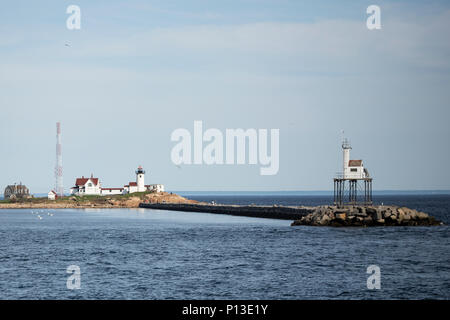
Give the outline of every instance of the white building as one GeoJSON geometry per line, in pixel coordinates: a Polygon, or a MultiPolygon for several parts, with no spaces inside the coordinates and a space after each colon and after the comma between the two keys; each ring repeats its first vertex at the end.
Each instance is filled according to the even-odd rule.
{"type": "Polygon", "coordinates": [[[133,193],[138,192],[138,187],[136,182],[129,182],[129,184],[128,185],[124,185],[125,194],[126,193],[133,193]]]}
{"type": "Polygon", "coordinates": [[[98,178],[94,178],[91,174],[91,178],[77,178],[74,187],[72,187],[70,193],[74,195],[80,195],[78,196],[89,195],[111,195],[126,194],[130,193],[151,191],[158,192],[164,192],[164,185],[158,184],[145,185],[145,172],[140,165],[136,171],[136,182],[130,182],[122,188],[103,188],[98,178]]]}
{"type": "Polygon", "coordinates": [[[164,192],[164,185],[160,184],[152,184],[150,185],[146,185],[147,191],[162,192],[164,192]]]}
{"type": "Polygon", "coordinates": [[[77,178],[75,184],[75,186],[70,189],[70,193],[74,195],[80,195],[78,196],[89,195],[101,195],[101,184],[98,178],[94,178],[92,174],[90,178],[85,178],[83,175],[81,178],[77,178]]]}
{"type": "Polygon", "coordinates": [[[115,195],[124,194],[124,188],[101,188],[101,195],[115,195]]]}
{"type": "Polygon", "coordinates": [[[51,200],[56,200],[57,195],[55,191],[51,190],[48,194],[48,199],[51,200]]]}
{"type": "Polygon", "coordinates": [[[350,154],[351,146],[348,140],[344,139],[342,144],[343,154],[343,179],[358,179],[369,178],[369,174],[368,169],[364,168],[362,160],[350,160],[350,154]]]}

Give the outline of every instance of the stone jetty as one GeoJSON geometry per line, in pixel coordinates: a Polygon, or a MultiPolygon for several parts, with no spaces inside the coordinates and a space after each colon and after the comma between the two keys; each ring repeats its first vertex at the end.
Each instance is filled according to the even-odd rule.
{"type": "Polygon", "coordinates": [[[314,212],[314,207],[305,207],[301,206],[297,207],[291,206],[281,206],[275,205],[271,206],[255,205],[229,205],[219,204],[197,203],[194,204],[190,203],[141,203],[139,207],[144,208],[164,210],[195,212],[202,212],[209,213],[251,217],[276,219],[291,220],[297,220],[313,212],[314,212]]]}
{"type": "Polygon", "coordinates": [[[292,226],[308,225],[309,226],[329,226],[340,227],[353,226],[357,227],[380,226],[427,226],[442,225],[443,223],[423,212],[404,207],[390,206],[348,206],[340,208],[335,206],[319,206],[311,213],[293,222],[292,226]]]}

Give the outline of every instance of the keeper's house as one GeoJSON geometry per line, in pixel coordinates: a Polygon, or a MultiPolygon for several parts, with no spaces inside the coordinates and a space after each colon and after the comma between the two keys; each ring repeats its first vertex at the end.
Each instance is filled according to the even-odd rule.
{"type": "Polygon", "coordinates": [[[90,178],[81,177],[76,179],[75,186],[71,188],[70,194],[81,196],[86,195],[109,195],[128,194],[138,192],[152,191],[157,192],[164,192],[164,185],[160,184],[145,185],[144,181],[145,177],[145,172],[140,165],[136,171],[136,182],[130,182],[122,188],[106,188],[102,187],[99,178],[94,178],[92,174],[90,178]]]}

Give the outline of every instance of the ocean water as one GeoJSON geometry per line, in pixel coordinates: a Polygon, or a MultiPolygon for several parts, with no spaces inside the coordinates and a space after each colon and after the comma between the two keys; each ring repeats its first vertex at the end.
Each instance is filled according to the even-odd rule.
{"type": "MultiPolygon", "coordinates": [[[[5,299],[450,299],[450,231],[448,225],[435,227],[387,227],[365,228],[291,227],[289,221],[208,214],[139,209],[42,210],[40,219],[30,210],[0,210],[0,298],[5,299]],[[369,290],[366,283],[369,276],[366,272],[369,265],[378,265],[381,271],[381,290],[369,290]],[[66,284],[69,275],[65,269],[70,265],[80,266],[81,289],[69,290],[66,284]]],[[[326,196],[197,196],[190,198],[221,203],[307,205],[327,204],[330,199],[326,196]]],[[[425,211],[450,224],[450,196],[377,196],[376,202],[403,205],[425,211]]]]}

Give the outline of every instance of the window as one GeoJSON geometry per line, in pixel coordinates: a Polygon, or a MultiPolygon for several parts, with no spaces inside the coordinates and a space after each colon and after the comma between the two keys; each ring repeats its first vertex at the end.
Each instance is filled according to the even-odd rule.
{"type": "Polygon", "coordinates": [[[89,182],[88,187],[92,187],[92,183],[90,183],[89,182]]]}
{"type": "Polygon", "coordinates": [[[356,168],[351,168],[350,171],[352,172],[356,172],[359,170],[356,168]]]}

